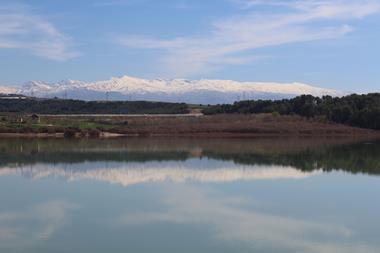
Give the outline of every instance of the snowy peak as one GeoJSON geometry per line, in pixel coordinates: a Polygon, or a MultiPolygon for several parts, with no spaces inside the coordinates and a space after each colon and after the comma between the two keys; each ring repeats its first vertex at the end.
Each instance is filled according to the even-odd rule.
{"type": "Polygon", "coordinates": [[[13,94],[18,92],[18,89],[16,88],[4,86],[0,86],[0,94],[13,94]]]}
{"type": "Polygon", "coordinates": [[[49,83],[38,81],[33,81],[25,83],[17,92],[26,95],[31,95],[39,97],[61,97],[86,100],[102,100],[106,99],[115,100],[145,100],[169,102],[178,102],[210,104],[221,103],[231,103],[240,99],[277,99],[288,98],[304,94],[310,94],[316,96],[328,95],[337,96],[343,95],[340,92],[333,90],[316,87],[301,83],[250,82],[240,82],[229,80],[211,80],[205,79],[197,80],[175,79],[144,79],[128,76],[122,76],[120,77],[114,77],[109,80],[90,82],[86,82],[74,80],[65,80],[54,83],[49,83]]]}

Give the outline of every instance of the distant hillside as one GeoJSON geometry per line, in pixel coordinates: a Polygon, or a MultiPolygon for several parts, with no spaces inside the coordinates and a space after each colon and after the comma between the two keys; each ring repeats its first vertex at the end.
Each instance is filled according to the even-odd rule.
{"type": "Polygon", "coordinates": [[[39,81],[30,81],[19,87],[6,87],[0,88],[0,93],[7,90],[13,93],[18,93],[33,97],[50,98],[56,97],[63,98],[85,100],[118,100],[141,101],[183,102],[193,104],[207,104],[230,103],[240,100],[253,99],[277,99],[290,98],[304,94],[309,94],[315,96],[321,96],[326,95],[339,96],[343,93],[333,90],[316,87],[301,83],[284,83],[262,82],[240,82],[229,80],[209,80],[205,79],[199,80],[171,79],[154,79],[150,80],[126,76],[103,81],[87,82],[72,80],[67,80],[54,83],[50,83],[39,81]]]}

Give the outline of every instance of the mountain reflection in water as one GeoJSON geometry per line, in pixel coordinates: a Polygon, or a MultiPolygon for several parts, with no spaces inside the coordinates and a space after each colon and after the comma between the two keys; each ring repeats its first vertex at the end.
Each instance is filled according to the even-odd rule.
{"type": "Polygon", "coordinates": [[[88,179],[105,181],[120,184],[125,186],[145,182],[171,181],[176,182],[192,181],[207,182],[226,182],[240,180],[276,179],[283,178],[295,179],[302,178],[317,174],[321,171],[331,171],[338,170],[353,173],[363,173],[373,175],[380,175],[380,141],[363,141],[357,142],[345,139],[248,139],[218,139],[211,141],[204,139],[132,139],[122,139],[98,140],[93,139],[71,140],[36,140],[10,139],[2,141],[0,145],[0,175],[18,174],[36,179],[47,177],[59,177],[68,180],[88,179]]]}
{"type": "Polygon", "coordinates": [[[364,253],[378,253],[380,248],[379,235],[379,221],[380,201],[378,201],[380,165],[380,141],[320,138],[316,139],[259,139],[203,139],[127,138],[98,140],[94,139],[1,139],[0,147],[0,252],[19,253],[81,252],[85,253],[122,252],[160,253],[175,252],[229,253],[236,252],[291,253],[295,252],[364,253]]]}

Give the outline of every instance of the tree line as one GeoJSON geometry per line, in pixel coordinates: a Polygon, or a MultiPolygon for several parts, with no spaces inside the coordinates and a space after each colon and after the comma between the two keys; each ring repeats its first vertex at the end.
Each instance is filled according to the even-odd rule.
{"type": "Polygon", "coordinates": [[[380,130],[380,93],[371,93],[362,95],[354,94],[342,97],[330,97],[332,96],[315,97],[311,95],[302,95],[292,99],[274,100],[251,100],[235,102],[234,104],[226,104],[211,106],[204,109],[203,113],[208,115],[217,114],[226,114],[237,113],[244,114],[267,113],[286,115],[300,115],[308,118],[321,117],[333,122],[359,127],[380,130]]]}
{"type": "Polygon", "coordinates": [[[0,99],[0,112],[7,113],[30,114],[30,113],[43,114],[181,114],[189,112],[187,104],[183,103],[148,102],[146,101],[88,101],[74,100],[52,99],[33,99],[0,99]]]}

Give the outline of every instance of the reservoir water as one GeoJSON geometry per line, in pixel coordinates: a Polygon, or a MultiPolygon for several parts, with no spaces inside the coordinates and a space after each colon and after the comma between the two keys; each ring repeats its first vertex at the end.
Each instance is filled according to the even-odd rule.
{"type": "Polygon", "coordinates": [[[298,252],[359,253],[380,253],[380,142],[325,138],[313,139],[187,139],[134,138],[101,140],[89,139],[74,140],[56,139],[1,139],[0,144],[0,252],[14,253],[79,252],[83,253],[118,252],[160,253],[173,252],[251,252],[276,253],[298,252]]]}

